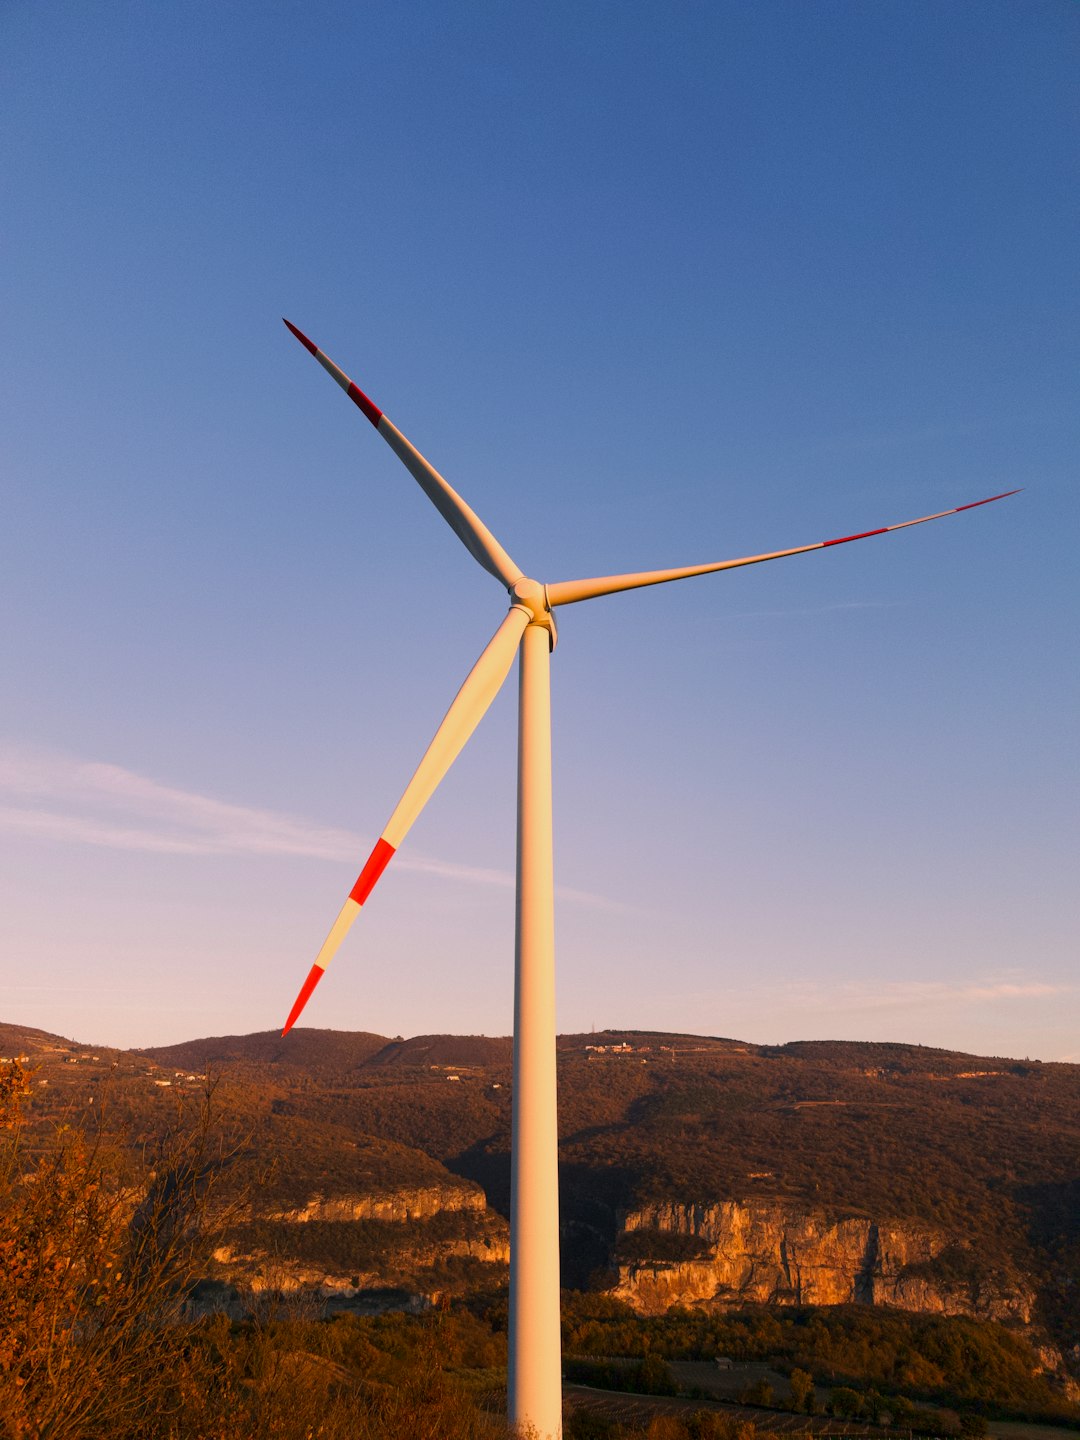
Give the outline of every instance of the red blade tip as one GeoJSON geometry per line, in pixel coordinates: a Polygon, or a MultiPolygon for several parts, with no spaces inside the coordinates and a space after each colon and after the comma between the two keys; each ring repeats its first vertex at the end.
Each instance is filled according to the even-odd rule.
{"type": "Polygon", "coordinates": [[[976,508],[981,505],[989,503],[1021,493],[1024,487],[1020,487],[1015,489],[992,496],[982,500],[958,507],[958,512],[972,508],[976,508]]]}
{"type": "Polygon", "coordinates": [[[318,347],[309,339],[296,327],[284,317],[282,317],[284,323],[292,334],[314,355],[318,353],[318,347]]]}
{"type": "Polygon", "coordinates": [[[313,965],[299,993],[286,1022],[282,1032],[282,1039],[290,1031],[304,1008],[314,989],[326,971],[317,964],[313,965]]]}

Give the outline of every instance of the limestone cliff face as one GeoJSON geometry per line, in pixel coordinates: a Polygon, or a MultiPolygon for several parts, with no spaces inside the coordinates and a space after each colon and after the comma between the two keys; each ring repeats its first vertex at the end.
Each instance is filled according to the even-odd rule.
{"type": "Polygon", "coordinates": [[[908,1310],[1029,1323],[1035,1298],[1031,1291],[1013,1277],[979,1268],[975,1256],[970,1264],[950,1264],[950,1257],[965,1254],[954,1238],[932,1227],[905,1220],[838,1219],[784,1202],[732,1201],[708,1206],[657,1201],[623,1216],[624,1235],[640,1231],[637,1260],[620,1265],[616,1294],[644,1314],[662,1313],[671,1304],[722,1306],[749,1303],[828,1305],[851,1303],[892,1306],[908,1310]],[[695,1258],[668,1260],[648,1258],[648,1235],[682,1236],[699,1251],[695,1258]]]}
{"type": "Polygon", "coordinates": [[[500,1216],[484,1215],[471,1235],[440,1240],[437,1244],[425,1243],[422,1233],[414,1237],[399,1238],[375,1268],[342,1267],[332,1261],[318,1261],[292,1258],[287,1253],[274,1255],[236,1243],[219,1247],[213,1254],[218,1273],[254,1295],[266,1291],[281,1293],[303,1292],[311,1295],[350,1297],[369,1291],[396,1287],[427,1293],[433,1286],[424,1275],[452,1258],[469,1258],[487,1265],[504,1266],[509,1263],[509,1230],[500,1216]]]}
{"type": "Polygon", "coordinates": [[[466,1181],[447,1184],[332,1195],[316,1193],[294,1203],[255,1203],[231,1230],[230,1240],[214,1251],[211,1279],[225,1281],[255,1295],[267,1291],[347,1298],[371,1290],[397,1288],[427,1296],[455,1283],[447,1275],[447,1262],[467,1260],[501,1268],[509,1261],[508,1227],[502,1217],[487,1209],[484,1191],[466,1181]],[[349,1225],[364,1225],[364,1240],[358,1252],[349,1238],[349,1225]],[[450,1227],[428,1223],[448,1213],[460,1217],[450,1227]]]}
{"type": "Polygon", "coordinates": [[[258,1218],[286,1223],[303,1223],[307,1221],[369,1221],[402,1222],[427,1219],[446,1211],[485,1211],[487,1202],[480,1187],[462,1184],[457,1186],[431,1186],[382,1192],[327,1196],[316,1193],[300,1204],[281,1207],[254,1207],[258,1218]]]}

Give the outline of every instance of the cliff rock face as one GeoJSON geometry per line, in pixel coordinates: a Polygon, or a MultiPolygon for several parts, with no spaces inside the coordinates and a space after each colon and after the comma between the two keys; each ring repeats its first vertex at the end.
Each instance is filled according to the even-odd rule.
{"type": "Polygon", "coordinates": [[[671,1304],[725,1306],[752,1303],[823,1305],[857,1303],[1029,1324],[1034,1300],[1032,1292],[1013,1277],[984,1269],[946,1233],[909,1220],[838,1219],[780,1202],[752,1201],[689,1206],[664,1200],[624,1215],[624,1239],[634,1237],[637,1258],[620,1265],[616,1294],[644,1314],[663,1313],[671,1304]],[[656,1236],[658,1254],[671,1255],[671,1237],[682,1237],[693,1258],[653,1259],[647,1255],[651,1236],[656,1236]]]}
{"type": "Polygon", "coordinates": [[[456,1290],[453,1267],[464,1262],[502,1268],[509,1260],[508,1226],[501,1216],[487,1209],[484,1191],[467,1182],[331,1195],[317,1193],[291,1203],[254,1204],[213,1254],[212,1281],[226,1282],[249,1293],[303,1293],[313,1297],[353,1297],[369,1291],[392,1288],[424,1296],[456,1290]]]}
{"type": "Polygon", "coordinates": [[[254,1295],[264,1292],[290,1293],[301,1292],[324,1298],[331,1296],[352,1297],[366,1292],[394,1286],[414,1291],[441,1293],[442,1286],[431,1280],[425,1283],[424,1274],[454,1258],[471,1259],[491,1266],[506,1266],[509,1262],[509,1236],[501,1216],[485,1217],[473,1235],[426,1243],[422,1234],[399,1241],[375,1268],[366,1268],[292,1258],[287,1255],[272,1255],[240,1244],[222,1245],[212,1255],[220,1274],[254,1295]]]}
{"type": "Polygon", "coordinates": [[[309,1221],[368,1221],[401,1222],[423,1220],[447,1211],[484,1211],[486,1207],[485,1195],[479,1187],[463,1184],[459,1186],[430,1186],[384,1192],[364,1193],[327,1197],[316,1193],[301,1204],[280,1208],[257,1209],[259,1218],[286,1223],[303,1223],[309,1221]]]}

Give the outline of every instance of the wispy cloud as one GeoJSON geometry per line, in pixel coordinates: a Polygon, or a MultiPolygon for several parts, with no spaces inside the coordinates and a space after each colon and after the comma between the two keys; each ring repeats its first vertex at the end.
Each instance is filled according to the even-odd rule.
{"type": "MultiPolygon", "coordinates": [[[[850,1016],[873,1015],[891,1011],[940,1010],[967,1004],[1009,1002],[1076,994],[1080,987],[1071,984],[985,978],[966,981],[836,981],[825,979],[784,982],[782,1003],[778,998],[775,979],[760,985],[742,984],[737,995],[752,1010],[767,1005],[774,1011],[850,1016]]],[[[671,994],[672,1003],[684,1006],[688,1002],[714,1004],[718,993],[713,990],[680,990],[671,994]]],[[[725,1004],[733,998],[725,995],[725,1004]]]]}
{"type": "Polygon", "coordinates": [[[788,987],[788,994],[800,1004],[819,1010],[852,1014],[885,1011],[1039,999],[1074,992],[1076,986],[1032,980],[1005,979],[988,977],[962,981],[916,980],[883,982],[857,981],[831,984],[815,981],[797,983],[788,987]]]}
{"type": "MultiPolygon", "coordinates": [[[[193,856],[297,857],[360,864],[374,839],[349,830],[323,826],[300,817],[231,802],[167,785],[116,765],[0,744],[0,832],[37,840],[155,854],[193,856]]],[[[394,862],[398,868],[480,885],[512,887],[515,879],[511,871],[470,866],[406,851],[394,862]]],[[[604,907],[615,903],[579,890],[559,889],[561,898],[604,907]]]]}
{"type": "Polygon", "coordinates": [[[112,764],[79,760],[73,757],[4,747],[0,751],[0,830],[39,838],[126,850],[193,855],[284,855],[339,860],[356,858],[364,850],[364,838],[348,831],[320,826],[295,817],[230,802],[172,787],[112,764]]]}

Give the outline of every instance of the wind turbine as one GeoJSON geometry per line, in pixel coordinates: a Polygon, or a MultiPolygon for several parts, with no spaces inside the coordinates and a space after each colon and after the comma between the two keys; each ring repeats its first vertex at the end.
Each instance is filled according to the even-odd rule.
{"type": "Polygon", "coordinates": [[[393,855],[498,693],[519,653],[519,708],[516,940],[512,1116],[508,1416],[511,1425],[556,1440],[562,1435],[559,1262],[549,655],[556,644],[555,608],[600,596],[797,555],[906,528],[1005,498],[1015,490],[923,517],[808,545],[701,565],[546,584],[528,578],[462,498],[339,367],[287,319],[285,325],[346,392],[396,454],[470,553],[509,593],[511,607],[464,682],[341,909],[297,997],[282,1033],[290,1031],[393,855]]]}

